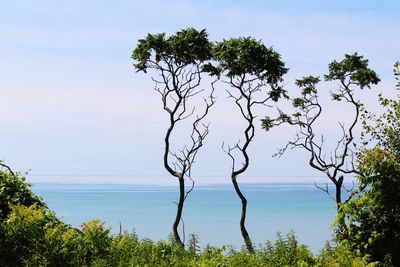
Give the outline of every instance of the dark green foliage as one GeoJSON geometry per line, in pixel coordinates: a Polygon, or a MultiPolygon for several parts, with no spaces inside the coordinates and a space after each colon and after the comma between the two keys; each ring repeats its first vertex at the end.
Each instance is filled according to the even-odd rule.
{"type": "Polygon", "coordinates": [[[232,38],[218,43],[212,48],[213,59],[220,63],[218,68],[222,71],[227,71],[226,74],[229,77],[241,76],[245,74],[253,75],[260,79],[265,80],[270,84],[274,84],[278,82],[287,71],[287,69],[281,59],[280,54],[275,51],[271,48],[267,48],[262,42],[249,37],[245,38],[232,38]]]}
{"type": "Polygon", "coordinates": [[[41,206],[45,206],[41,198],[32,193],[30,189],[30,184],[25,182],[25,177],[19,173],[12,173],[8,170],[0,169],[0,223],[5,220],[10,212],[11,206],[20,204],[21,205],[29,206],[35,204],[41,206]]]}
{"type": "Polygon", "coordinates": [[[276,102],[281,96],[286,97],[286,92],[282,87],[278,86],[278,82],[282,82],[283,76],[288,70],[281,58],[280,54],[271,48],[267,48],[262,42],[249,37],[245,38],[232,38],[215,44],[212,49],[212,56],[215,61],[218,62],[218,66],[213,69],[212,74],[220,74],[224,73],[228,78],[240,78],[243,82],[242,86],[248,86],[243,83],[250,84],[251,87],[258,87],[250,83],[254,82],[257,83],[257,81],[268,84],[271,88],[267,93],[271,100],[276,102]]]}
{"type": "Polygon", "coordinates": [[[81,234],[82,242],[84,245],[80,253],[85,256],[86,259],[102,258],[107,256],[109,252],[112,239],[110,236],[111,227],[105,228],[104,225],[105,223],[95,219],[81,225],[81,234]]]}
{"type": "Polygon", "coordinates": [[[261,253],[259,254],[262,258],[264,263],[268,266],[312,266],[316,261],[313,255],[305,245],[299,245],[297,240],[293,233],[288,233],[285,239],[279,232],[277,238],[273,245],[269,240],[265,246],[260,248],[261,253]]]}
{"type": "MultiPolygon", "coordinates": [[[[369,135],[376,146],[372,149],[363,149],[358,153],[359,188],[353,199],[344,205],[342,212],[338,215],[339,219],[345,220],[348,228],[348,243],[352,249],[370,255],[373,260],[384,262],[386,266],[400,266],[400,152],[400,104],[399,100],[387,99],[380,96],[379,101],[382,107],[386,108],[384,114],[378,117],[365,111],[363,115],[364,122],[364,137],[369,135]]],[[[395,63],[395,77],[399,82],[399,64],[395,63]]]]}
{"type": "MultiPolygon", "coordinates": [[[[384,149],[393,154],[396,158],[400,158],[400,93],[397,97],[397,99],[390,99],[386,98],[381,94],[379,94],[379,104],[387,110],[383,115],[379,116],[366,112],[363,115],[364,123],[363,121],[365,133],[363,133],[364,138],[368,133],[372,138],[368,141],[373,141],[377,142],[377,145],[384,148],[384,149]]],[[[400,91],[400,61],[394,65],[394,74],[397,81],[396,89],[400,91]]],[[[367,144],[368,140],[364,143],[367,144]]]]}
{"type": "Polygon", "coordinates": [[[397,82],[396,87],[396,89],[400,90],[400,61],[397,61],[394,65],[393,71],[394,73],[395,78],[397,82]]]}
{"type": "Polygon", "coordinates": [[[107,253],[110,246],[111,238],[109,235],[109,229],[103,229],[103,223],[96,220],[88,222],[82,226],[82,230],[75,229],[59,220],[54,213],[49,210],[40,197],[36,196],[30,189],[30,185],[25,182],[25,177],[17,173],[13,174],[8,171],[0,170],[1,178],[0,182],[1,194],[2,220],[0,220],[0,266],[21,266],[25,265],[34,266],[67,266],[88,265],[95,258],[100,258],[107,253]]]}
{"type": "Polygon", "coordinates": [[[90,221],[82,225],[81,231],[62,222],[50,211],[35,204],[28,207],[22,205],[12,206],[11,211],[7,219],[0,225],[2,233],[0,240],[2,246],[0,248],[0,266],[90,266],[93,261],[107,258],[110,254],[112,239],[110,235],[110,229],[105,229],[103,223],[96,220],[90,221]]]}
{"type": "Polygon", "coordinates": [[[265,116],[264,119],[261,120],[261,125],[264,130],[269,131],[273,126],[274,128],[274,119],[269,118],[271,117],[265,116]]]}
{"type": "MultiPolygon", "coordinates": [[[[367,266],[368,258],[363,258],[351,252],[344,246],[326,248],[319,258],[313,256],[306,246],[299,245],[293,233],[288,234],[285,238],[279,234],[275,243],[267,242],[266,246],[261,246],[253,253],[249,253],[245,250],[236,251],[229,246],[215,247],[207,245],[203,250],[200,249],[197,235],[191,235],[186,249],[177,245],[173,237],[168,241],[161,241],[155,242],[147,239],[139,240],[137,235],[133,233],[125,233],[114,236],[110,234],[110,228],[105,228],[104,223],[97,220],[90,221],[82,225],[81,229],[74,228],[62,222],[50,211],[38,202],[30,206],[18,205],[10,205],[8,217],[0,223],[0,266],[126,266],[245,266],[270,266],[274,267],[293,266],[367,266]]],[[[19,177],[12,181],[29,190],[28,185],[19,177]]]]}
{"type": "Polygon", "coordinates": [[[359,193],[350,201],[343,206],[343,211],[337,216],[342,216],[346,219],[348,231],[348,241],[352,249],[371,255],[372,260],[384,262],[392,262],[394,266],[400,266],[400,200],[400,160],[387,152],[378,148],[364,151],[360,157],[359,169],[362,175],[359,177],[360,187],[359,193]]]}
{"type": "Polygon", "coordinates": [[[319,77],[311,76],[307,76],[300,79],[296,80],[296,85],[300,88],[302,89],[301,95],[304,97],[304,96],[317,93],[316,84],[318,84],[320,82],[320,78],[319,77]]]}
{"type": "MultiPolygon", "coordinates": [[[[364,113],[364,136],[370,134],[372,141],[376,142],[377,146],[373,149],[369,150],[364,150],[359,153],[359,169],[361,174],[359,178],[360,186],[358,193],[353,199],[344,206],[343,212],[338,215],[345,219],[348,225],[349,244],[355,249],[367,254],[371,255],[372,259],[396,266],[400,265],[400,194],[398,188],[400,188],[400,141],[399,137],[400,123],[400,105],[398,100],[387,99],[380,96],[379,101],[381,105],[386,108],[386,112],[382,115],[378,117],[367,112],[364,113]]],[[[395,76],[397,80],[399,79],[398,62],[395,65],[395,76]]]]}
{"type": "Polygon", "coordinates": [[[168,64],[175,64],[178,66],[182,66],[194,64],[205,61],[210,59],[211,55],[211,44],[208,39],[208,35],[205,29],[198,31],[192,27],[187,29],[184,29],[169,37],[165,37],[165,33],[157,34],[148,34],[145,39],[140,39],[136,48],[135,48],[131,57],[138,63],[133,64],[137,71],[142,71],[146,72],[147,68],[162,61],[168,64]]]}
{"type": "Polygon", "coordinates": [[[301,120],[306,114],[309,115],[311,110],[316,108],[318,103],[316,100],[318,99],[316,85],[320,82],[320,78],[312,75],[296,80],[296,84],[301,90],[301,97],[293,98],[292,103],[293,107],[296,108],[296,112],[291,115],[291,116],[279,110],[279,115],[276,119],[271,119],[267,117],[261,120],[261,126],[265,131],[269,131],[273,127],[284,123],[288,123],[292,125],[298,125],[303,128],[306,124],[301,120]]]}
{"type": "Polygon", "coordinates": [[[293,103],[292,103],[295,108],[301,107],[304,106],[305,102],[306,101],[302,98],[295,98],[294,100],[293,98],[293,103]]]}
{"type": "Polygon", "coordinates": [[[338,80],[345,82],[346,80],[350,80],[349,82],[358,86],[362,89],[366,87],[370,88],[371,84],[377,84],[380,80],[376,73],[372,69],[368,68],[368,60],[359,55],[355,53],[351,55],[346,54],[344,59],[340,62],[334,61],[329,64],[329,74],[325,75],[325,80],[329,81],[338,80]]]}
{"type": "MultiPolygon", "coordinates": [[[[357,106],[362,105],[353,99],[353,90],[351,85],[356,85],[362,89],[366,87],[370,88],[371,85],[377,84],[380,80],[377,74],[367,66],[369,61],[356,53],[351,55],[346,54],[344,59],[340,61],[334,61],[329,64],[329,70],[328,74],[324,76],[326,81],[339,81],[342,85],[340,89],[336,90],[332,90],[331,95],[333,100],[339,101],[343,99],[349,102],[354,102],[357,106]]],[[[318,92],[316,85],[320,82],[320,78],[316,76],[306,76],[301,79],[296,80],[296,84],[301,90],[301,97],[295,98],[293,100],[293,106],[301,110],[300,114],[308,112],[310,106],[315,108],[318,104],[318,92]]]]}
{"type": "Polygon", "coordinates": [[[339,244],[333,246],[327,242],[327,243],[320,253],[318,260],[315,265],[317,267],[362,267],[364,266],[369,267],[374,267],[383,266],[378,262],[371,262],[369,255],[363,255],[358,252],[351,249],[347,241],[344,241],[339,244]]]}
{"type": "Polygon", "coordinates": [[[77,240],[70,240],[77,235],[76,230],[70,228],[66,225],[58,220],[53,213],[35,204],[28,207],[20,205],[11,207],[11,212],[6,220],[1,225],[4,234],[1,238],[1,242],[5,245],[1,249],[1,254],[0,265],[9,266],[13,264],[16,266],[21,266],[28,263],[34,266],[62,266],[70,266],[65,264],[75,259],[74,250],[81,242],[77,240]]]}

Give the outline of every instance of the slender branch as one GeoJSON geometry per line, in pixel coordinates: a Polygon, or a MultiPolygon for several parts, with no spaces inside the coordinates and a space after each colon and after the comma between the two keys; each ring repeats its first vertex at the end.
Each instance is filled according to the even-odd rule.
{"type": "Polygon", "coordinates": [[[336,201],[335,197],[332,196],[329,190],[329,187],[327,183],[325,183],[325,187],[322,187],[315,183],[314,182],[314,186],[319,189],[326,193],[333,201],[336,201]]]}
{"type": "Polygon", "coordinates": [[[15,174],[9,166],[5,164],[1,161],[0,162],[0,167],[7,169],[14,177],[15,175],[15,174]]]}

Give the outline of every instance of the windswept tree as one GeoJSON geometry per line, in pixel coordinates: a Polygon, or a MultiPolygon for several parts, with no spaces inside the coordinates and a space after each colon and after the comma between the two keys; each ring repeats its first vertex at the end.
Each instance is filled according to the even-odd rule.
{"type": "Polygon", "coordinates": [[[163,106],[169,117],[169,125],[164,138],[165,146],[163,161],[164,166],[171,176],[178,178],[179,186],[179,199],[177,203],[177,211],[173,226],[173,237],[180,246],[184,245],[178,231],[178,227],[182,217],[184,202],[189,192],[193,189],[194,181],[191,176],[191,171],[197,154],[209,132],[209,125],[202,123],[214,103],[213,88],[204,98],[204,106],[200,108],[189,103],[193,97],[208,90],[199,88],[204,71],[203,66],[210,60],[212,44],[209,42],[206,30],[197,31],[191,27],[180,31],[167,38],[164,33],[158,34],[148,34],[145,39],[140,39],[137,46],[133,51],[132,58],[136,61],[134,65],[135,69],[146,73],[148,69],[152,69],[158,75],[151,78],[155,83],[155,90],[160,94],[163,106]],[[178,124],[191,119],[191,127],[188,142],[182,149],[171,148],[172,135],[178,124]],[[190,189],[186,191],[185,180],[190,180],[191,184],[190,189]]]}
{"type": "MultiPolygon", "coordinates": [[[[333,100],[346,102],[353,108],[354,112],[346,117],[352,119],[348,125],[342,122],[338,122],[341,130],[341,135],[336,142],[334,149],[330,150],[326,148],[324,136],[315,124],[321,119],[321,115],[324,107],[320,104],[317,85],[320,81],[320,77],[308,76],[296,81],[296,85],[301,89],[301,96],[293,99],[293,105],[296,110],[291,116],[281,113],[279,118],[274,121],[269,118],[264,119],[263,123],[263,127],[268,129],[270,124],[288,123],[297,127],[297,136],[276,154],[280,156],[285,153],[287,149],[300,148],[305,150],[309,154],[308,162],[311,167],[325,174],[335,187],[334,196],[329,190],[328,184],[324,187],[317,186],[327,193],[336,203],[337,211],[340,211],[343,202],[342,195],[343,184],[345,175],[358,175],[359,173],[355,166],[356,151],[354,149],[354,134],[355,128],[360,119],[360,113],[362,109],[362,103],[356,99],[355,93],[357,89],[370,88],[371,85],[377,84],[380,80],[375,72],[367,66],[369,61],[356,53],[351,55],[346,55],[342,61],[334,61],[329,64],[329,73],[324,77],[326,81],[334,81],[338,83],[339,88],[330,92],[333,100]]],[[[339,222],[339,225],[343,226],[343,222],[339,222]]],[[[339,231],[344,230],[339,227],[339,231]]],[[[351,198],[352,193],[348,194],[351,198]]]]}
{"type": "Polygon", "coordinates": [[[213,48],[213,57],[217,64],[213,72],[218,75],[223,82],[229,86],[228,92],[229,98],[233,99],[239,110],[242,117],[246,123],[246,127],[243,131],[244,137],[243,141],[230,146],[223,145],[223,148],[232,161],[231,179],[236,192],[242,203],[242,209],[240,223],[240,229],[247,248],[252,253],[254,249],[249,234],[245,227],[247,200],[240,188],[237,180],[238,176],[245,172],[249,166],[250,160],[248,153],[248,148],[254,137],[255,131],[254,121],[256,117],[254,113],[254,108],[258,105],[265,105],[270,101],[276,102],[280,98],[285,95],[285,91],[278,85],[282,80],[283,75],[288,72],[278,53],[271,48],[266,47],[262,42],[251,38],[233,38],[216,44],[213,48]],[[236,163],[241,159],[241,164],[236,163]]]}

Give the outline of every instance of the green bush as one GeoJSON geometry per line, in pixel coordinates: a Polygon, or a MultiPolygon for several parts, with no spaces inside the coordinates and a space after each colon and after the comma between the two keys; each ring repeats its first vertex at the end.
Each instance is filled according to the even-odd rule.
{"type": "Polygon", "coordinates": [[[112,237],[110,235],[111,228],[105,228],[104,225],[105,223],[95,219],[81,225],[81,229],[82,227],[81,235],[83,246],[81,247],[82,251],[81,252],[85,257],[85,262],[90,262],[96,258],[105,258],[109,253],[110,246],[112,241],[112,237]]]}
{"type": "Polygon", "coordinates": [[[299,245],[293,233],[288,233],[285,239],[279,232],[277,238],[273,245],[269,240],[266,244],[265,247],[261,247],[261,256],[267,266],[312,266],[315,262],[313,255],[309,249],[304,245],[299,245]]]}
{"type": "Polygon", "coordinates": [[[93,220],[83,224],[80,229],[74,228],[58,219],[54,213],[48,209],[41,199],[32,193],[23,176],[1,171],[2,179],[0,183],[2,190],[0,195],[2,202],[3,218],[0,222],[0,266],[118,266],[122,267],[127,266],[236,266],[337,266],[378,266],[378,264],[369,262],[370,258],[358,252],[352,251],[350,245],[343,243],[337,246],[327,245],[318,257],[315,257],[305,245],[299,245],[293,233],[289,233],[285,236],[278,234],[274,243],[268,241],[265,245],[260,245],[253,254],[244,249],[237,251],[230,246],[215,247],[208,245],[201,251],[199,244],[199,238],[195,235],[190,235],[186,249],[177,245],[172,237],[167,241],[154,241],[147,239],[140,240],[135,233],[124,233],[116,235],[111,235],[111,229],[104,226],[104,222],[93,220]]]}
{"type": "Polygon", "coordinates": [[[360,170],[362,174],[359,178],[360,185],[358,193],[348,202],[344,205],[342,210],[338,215],[345,219],[347,226],[347,230],[348,242],[352,250],[359,251],[364,254],[370,255],[372,260],[383,262],[387,265],[400,266],[400,194],[399,190],[400,186],[400,161],[394,155],[378,148],[371,150],[367,150],[361,155],[360,170]]]}
{"type": "Polygon", "coordinates": [[[318,260],[315,266],[318,267],[323,267],[327,266],[332,267],[376,267],[381,266],[379,262],[371,262],[369,255],[362,255],[358,252],[351,249],[347,241],[345,241],[333,246],[328,242],[320,253],[318,260]]]}
{"type": "Polygon", "coordinates": [[[45,205],[41,198],[33,193],[30,189],[31,185],[25,182],[25,177],[19,173],[14,174],[7,170],[0,169],[0,223],[6,219],[10,211],[12,205],[20,205],[29,206],[35,204],[45,207],[45,205]]]}
{"type": "Polygon", "coordinates": [[[148,239],[139,240],[136,234],[125,233],[117,235],[110,235],[110,229],[104,227],[104,223],[97,220],[90,221],[82,226],[81,230],[73,228],[58,221],[50,211],[36,205],[28,207],[20,205],[11,207],[11,211],[8,218],[2,225],[6,233],[5,238],[7,245],[6,257],[1,257],[0,266],[278,266],[378,266],[368,264],[369,257],[362,257],[349,250],[349,246],[340,245],[336,247],[327,246],[321,253],[319,258],[313,256],[306,246],[299,245],[293,233],[289,233],[286,237],[279,235],[274,243],[268,241],[265,246],[260,246],[253,255],[245,250],[236,251],[229,246],[216,247],[212,246],[207,246],[200,251],[197,238],[193,239],[186,250],[170,241],[161,241],[155,242],[148,239]]]}
{"type": "Polygon", "coordinates": [[[11,206],[11,210],[9,216],[1,225],[3,233],[2,238],[3,247],[1,249],[1,255],[0,266],[9,266],[15,264],[18,266],[26,265],[39,266],[73,266],[77,263],[76,248],[81,241],[77,240],[78,234],[75,229],[71,228],[58,220],[53,213],[43,207],[34,204],[28,207],[21,205],[17,205],[11,206]]]}

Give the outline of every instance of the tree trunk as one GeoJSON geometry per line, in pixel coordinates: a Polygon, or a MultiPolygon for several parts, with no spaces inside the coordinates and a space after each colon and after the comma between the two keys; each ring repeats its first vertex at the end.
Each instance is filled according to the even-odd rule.
{"type": "Polygon", "coordinates": [[[240,228],[243,239],[244,239],[247,250],[251,253],[254,253],[254,250],[252,242],[248,233],[245,226],[246,215],[247,201],[247,200],[241,191],[236,180],[236,176],[232,176],[232,182],[234,186],[235,190],[237,194],[241,200],[242,204],[242,210],[240,222],[240,228]]]}
{"type": "Polygon", "coordinates": [[[177,244],[183,247],[184,247],[184,245],[179,235],[178,228],[179,224],[181,220],[183,208],[185,192],[185,186],[184,179],[185,178],[181,177],[179,179],[178,177],[179,185],[179,189],[180,193],[179,200],[177,207],[177,212],[175,220],[173,224],[173,232],[174,238],[177,244]]]}
{"type": "Polygon", "coordinates": [[[344,177],[342,176],[340,176],[338,180],[335,184],[336,189],[336,193],[335,195],[337,207],[337,210],[338,212],[342,203],[341,196],[341,190],[343,183],[344,177]]]}
{"type": "MultiPolygon", "coordinates": [[[[335,195],[336,202],[337,214],[340,214],[342,210],[343,207],[342,206],[343,204],[341,198],[342,188],[344,177],[342,176],[340,176],[337,182],[338,183],[335,183],[336,194],[335,195]]],[[[347,235],[346,231],[347,227],[346,226],[345,219],[343,216],[339,215],[338,220],[338,231],[337,236],[339,240],[343,240],[346,239],[347,235]]]]}

